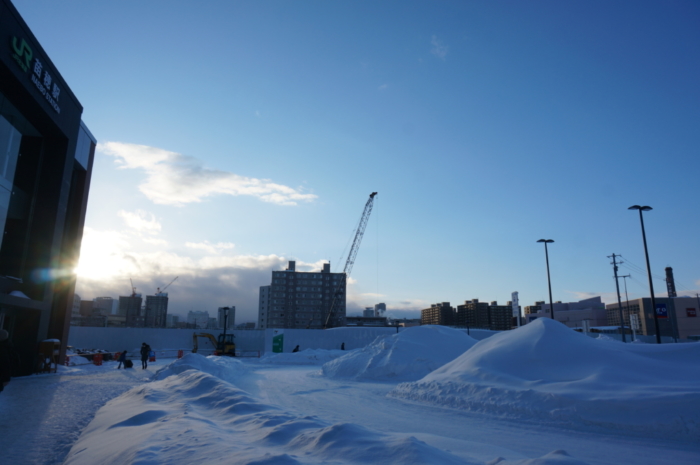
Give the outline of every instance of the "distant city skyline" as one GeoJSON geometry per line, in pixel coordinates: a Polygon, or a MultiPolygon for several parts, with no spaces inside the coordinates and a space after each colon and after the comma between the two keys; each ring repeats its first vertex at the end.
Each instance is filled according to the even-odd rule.
{"type": "MultiPolygon", "coordinates": [[[[651,205],[644,217],[652,271],[663,281],[665,266],[673,266],[679,296],[700,293],[700,249],[696,244],[700,134],[700,6],[695,2],[403,2],[164,2],[50,2],[15,0],[15,5],[85,109],[83,119],[98,140],[76,290],[84,298],[130,294],[130,279],[144,296],[180,277],[168,290],[170,314],[235,305],[237,321],[256,321],[258,289],[292,259],[302,271],[320,270],[328,260],[337,273],[368,194],[379,192],[348,286],[348,315],[384,301],[388,316],[414,318],[434,302],[449,302],[456,307],[471,299],[505,302],[518,290],[522,307],[548,299],[544,251],[537,239],[554,239],[549,248],[553,299],[568,302],[599,295],[607,304],[616,300],[610,254],[622,255],[630,299],[649,295],[638,214],[627,210],[632,205],[651,205]]],[[[659,280],[655,293],[665,296],[665,286],[659,280]]]]}

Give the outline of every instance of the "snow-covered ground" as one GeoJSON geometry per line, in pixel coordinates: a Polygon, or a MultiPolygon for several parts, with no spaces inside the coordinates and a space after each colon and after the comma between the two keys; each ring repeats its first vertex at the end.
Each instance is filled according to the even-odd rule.
{"type": "Polygon", "coordinates": [[[65,368],[60,374],[14,379],[0,398],[0,451],[17,463],[120,464],[125,463],[347,464],[374,463],[419,464],[538,464],[549,465],[598,464],[700,464],[699,415],[700,344],[646,345],[587,338],[547,319],[479,342],[466,340],[467,348],[453,356],[432,350],[455,335],[445,328],[418,328],[410,339],[394,334],[355,351],[305,351],[247,360],[187,355],[183,359],[144,370],[115,370],[116,363],[65,368]],[[443,366],[424,374],[430,363],[443,366]]]}

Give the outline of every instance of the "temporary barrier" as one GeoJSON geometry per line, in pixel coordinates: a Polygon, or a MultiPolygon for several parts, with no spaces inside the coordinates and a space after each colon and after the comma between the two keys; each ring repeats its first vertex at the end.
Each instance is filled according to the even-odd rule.
{"type": "Polygon", "coordinates": [[[93,361],[94,365],[98,366],[102,366],[103,362],[103,354],[94,354],[93,357],[93,361]]]}
{"type": "Polygon", "coordinates": [[[179,359],[183,357],[184,355],[184,351],[180,349],[179,351],[178,349],[177,358],[179,359]]]}
{"type": "Polygon", "coordinates": [[[156,353],[154,351],[150,351],[149,354],[149,362],[156,362],[156,353]]]}
{"type": "Polygon", "coordinates": [[[70,366],[70,356],[66,355],[65,357],[64,364],[66,366],[70,366]]]}

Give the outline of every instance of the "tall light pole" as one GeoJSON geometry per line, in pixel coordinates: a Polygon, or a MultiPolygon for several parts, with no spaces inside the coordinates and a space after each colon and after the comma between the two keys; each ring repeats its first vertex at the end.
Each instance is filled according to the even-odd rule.
{"type": "Polygon", "coordinates": [[[644,225],[642,212],[652,210],[652,207],[648,206],[643,206],[635,205],[628,208],[630,210],[638,210],[639,214],[642,232],[646,261],[651,298],[651,303],[654,319],[657,344],[661,343],[660,333],[656,305],[654,292],[648,251],[644,225]]]}
{"type": "MultiPolygon", "coordinates": [[[[630,314],[629,303],[628,292],[627,294],[626,278],[628,278],[632,276],[628,274],[629,275],[624,275],[619,277],[623,278],[625,291],[626,300],[627,314],[630,325],[631,328],[632,326],[632,320],[630,314]]],[[[634,330],[632,333],[633,339],[634,341],[634,330]]]]}
{"type": "Polygon", "coordinates": [[[227,323],[228,317],[228,313],[230,309],[230,307],[222,307],[222,309],[224,312],[224,326],[223,337],[224,343],[226,338],[227,323]]]}
{"type": "Polygon", "coordinates": [[[552,320],[554,320],[553,309],[553,304],[551,286],[551,282],[549,266],[547,243],[553,243],[554,241],[550,239],[541,239],[536,242],[540,243],[544,243],[545,248],[546,262],[547,267],[548,285],[549,292],[550,308],[550,316],[552,320]]]}

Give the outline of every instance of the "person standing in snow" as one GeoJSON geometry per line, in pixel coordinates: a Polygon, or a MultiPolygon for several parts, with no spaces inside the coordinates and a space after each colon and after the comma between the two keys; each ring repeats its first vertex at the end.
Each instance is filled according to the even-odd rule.
{"type": "Polygon", "coordinates": [[[126,356],[127,352],[125,349],[120,355],[118,359],[119,365],[118,364],[118,369],[120,369],[122,365],[123,362],[126,370],[126,363],[125,365],[126,360],[126,356]]]}
{"type": "Polygon", "coordinates": [[[0,391],[1,393],[11,380],[11,374],[9,350],[8,344],[9,334],[6,330],[0,330],[0,391]]]}
{"type": "Polygon", "coordinates": [[[141,356],[142,365],[142,369],[147,369],[147,365],[148,359],[151,349],[149,345],[144,342],[140,350],[141,356]]]}
{"type": "Polygon", "coordinates": [[[344,341],[341,345],[341,349],[339,349],[344,351],[345,349],[345,345],[344,341]]]}

